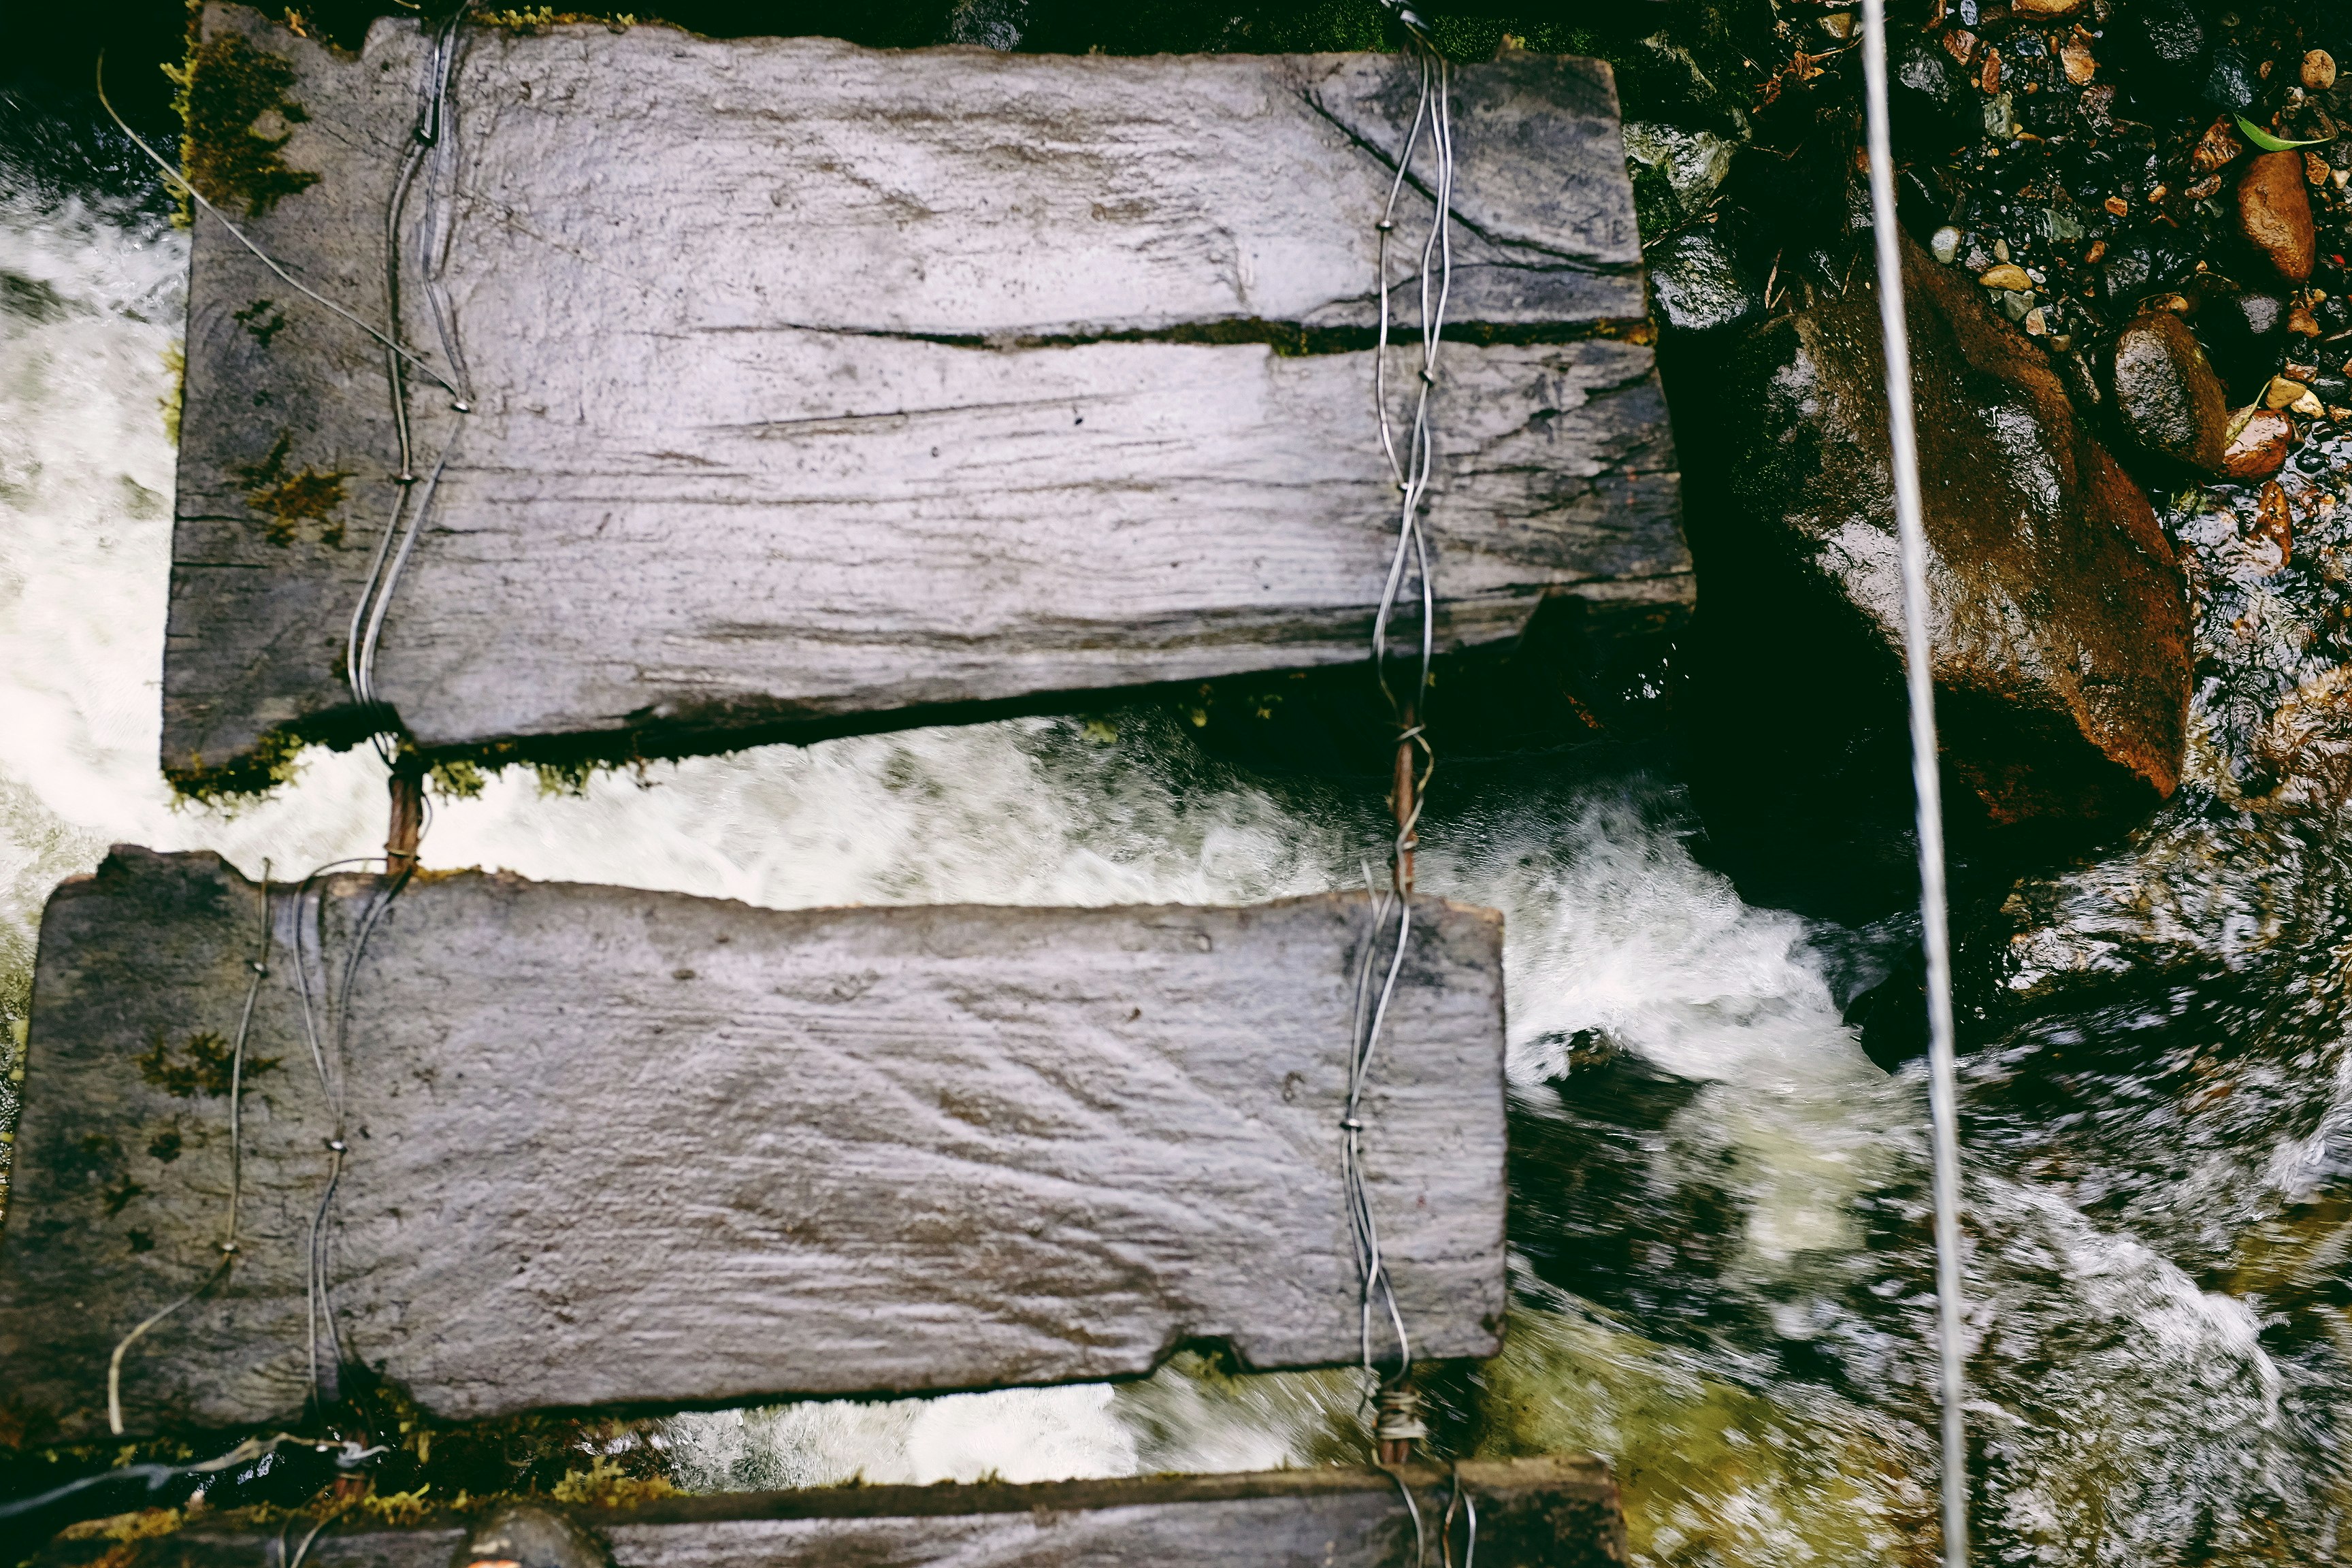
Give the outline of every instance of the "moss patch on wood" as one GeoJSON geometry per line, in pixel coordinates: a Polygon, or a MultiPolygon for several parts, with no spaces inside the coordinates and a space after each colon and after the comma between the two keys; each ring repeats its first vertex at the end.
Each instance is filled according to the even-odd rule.
{"type": "Polygon", "coordinates": [[[196,44],[181,68],[164,68],[180,89],[174,100],[185,128],[182,148],[184,172],[204,197],[225,209],[240,205],[247,217],[264,216],[280,201],[316,184],[319,174],[289,167],[281,153],[292,132],[280,127],[308,121],[307,110],[287,93],[296,77],[290,61],[256,47],[238,35],[228,34],[196,44]]]}
{"type": "MultiPolygon", "coordinates": [[[[191,1035],[185,1045],[184,1060],[160,1033],[151,1042],[150,1048],[135,1058],[144,1082],[180,1098],[225,1098],[239,1081],[255,1078],[278,1066],[278,1058],[247,1056],[240,1066],[236,1060],[235,1048],[216,1032],[204,1031],[191,1035]]],[[[176,1155],[176,1133],[173,1151],[176,1155]]]]}
{"type": "Polygon", "coordinates": [[[342,542],[342,524],[331,515],[344,499],[343,481],[351,476],[344,470],[321,471],[308,466],[289,474],[285,465],[292,443],[291,432],[282,432],[261,461],[237,468],[236,477],[247,488],[246,498],[249,505],[271,517],[264,534],[271,544],[286,546],[295,542],[303,521],[321,522],[320,542],[331,547],[342,542]]]}

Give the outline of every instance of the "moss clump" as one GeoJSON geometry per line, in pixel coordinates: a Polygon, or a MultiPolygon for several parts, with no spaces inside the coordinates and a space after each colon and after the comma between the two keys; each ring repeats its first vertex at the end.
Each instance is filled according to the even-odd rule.
{"type": "Polygon", "coordinates": [[[163,362],[170,379],[168,391],[158,400],[167,439],[175,449],[180,444],[186,363],[184,346],[175,342],[163,352],[163,362]]]}
{"type": "MultiPolygon", "coordinates": [[[[249,751],[222,767],[209,769],[199,757],[189,769],[165,769],[165,778],[179,801],[214,806],[230,805],[241,798],[264,794],[292,779],[297,769],[299,753],[310,737],[300,726],[288,726],[265,733],[249,751]]],[[[354,735],[343,744],[352,743],[365,736],[354,735]]]]}
{"type": "Polygon", "coordinates": [[[342,525],[331,515],[344,500],[344,481],[350,475],[342,470],[321,471],[307,466],[289,474],[285,464],[291,446],[291,432],[282,432],[262,461],[236,469],[237,479],[247,486],[246,498],[249,505],[271,517],[264,534],[271,544],[285,546],[296,542],[302,521],[322,522],[321,542],[331,547],[341,543],[342,525]]]}
{"type": "Polygon", "coordinates": [[[294,80],[294,67],[284,58],[257,49],[232,32],[194,45],[183,66],[164,69],[180,89],[173,101],[184,121],[183,164],[186,178],[205,199],[225,208],[240,204],[247,216],[263,216],[281,201],[318,183],[318,174],[289,168],[281,155],[291,132],[271,133],[257,127],[266,117],[289,124],[308,121],[307,111],[287,94],[294,80]]]}
{"type": "MultiPolygon", "coordinates": [[[[135,1058],[144,1082],[178,1098],[227,1097],[238,1074],[232,1046],[222,1036],[209,1030],[191,1035],[184,1047],[184,1060],[177,1057],[161,1032],[152,1038],[150,1049],[135,1058]]],[[[241,1077],[248,1080],[276,1068],[279,1058],[247,1056],[242,1064],[241,1077]]]]}
{"type": "Polygon", "coordinates": [[[443,799],[466,800],[479,798],[488,782],[476,762],[460,758],[436,763],[428,769],[427,776],[435,792],[443,799]]]}

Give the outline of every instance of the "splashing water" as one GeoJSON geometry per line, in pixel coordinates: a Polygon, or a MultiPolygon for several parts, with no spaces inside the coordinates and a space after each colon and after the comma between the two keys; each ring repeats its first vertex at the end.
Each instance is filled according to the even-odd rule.
{"type": "MultiPolygon", "coordinates": [[[[2236,534],[2188,522],[2208,595],[2267,600],[2230,623],[2263,658],[2213,644],[2198,784],[2109,860],[2020,887],[1967,1073],[1977,1523],[1987,1561],[2061,1563],[2320,1562],[2333,1553],[2347,1497],[2337,1417],[2352,1387],[2344,1258],[2352,1247],[2352,1059],[2342,1049],[2352,867],[2326,800],[2277,798],[2332,774],[2273,754],[2329,756],[2324,668],[2292,659],[2294,607],[2235,565],[2236,534]],[[2273,669],[2261,693],[2231,672],[2273,669]]],[[[1445,778],[1424,834],[1423,887],[1507,915],[1517,1305],[1504,1355],[1444,1394],[1457,1446],[1494,1455],[1580,1447],[1615,1462],[1644,1564],[1927,1562],[1934,1474],[1922,1085],[1872,1066],[1840,1017],[1841,954],[1902,935],[1836,931],[1746,905],[1691,853],[1694,826],[1674,779],[1633,761],[1590,758],[1445,778]]],[[[381,767],[368,752],[310,754],[292,786],[229,812],[175,804],[155,768],[173,453],[166,433],[185,244],[149,206],[7,180],[0,234],[0,1013],[23,1017],[39,907],[59,879],[91,869],[110,841],[211,849],[281,879],[373,847],[384,826],[381,767]]],[[[1202,755],[1181,725],[1133,710],[1087,724],[1043,719],[772,748],[593,777],[577,795],[546,795],[522,773],[436,805],[426,861],[740,899],[753,903],[1250,901],[1350,884],[1382,841],[1378,801],[1351,787],[1253,777],[1202,755]]],[[[1185,1359],[1142,1384],[697,1414],[664,1426],[679,1479],[703,1489],[1258,1468],[1360,1457],[1355,1384],[1339,1373],[1237,1377],[1185,1359]]]]}

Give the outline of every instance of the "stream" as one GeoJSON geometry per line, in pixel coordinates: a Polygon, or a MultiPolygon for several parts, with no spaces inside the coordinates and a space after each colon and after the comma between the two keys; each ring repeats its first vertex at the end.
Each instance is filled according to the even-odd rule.
{"type": "MultiPolygon", "coordinates": [[[[2352,511],[2332,452],[2304,456],[2294,564],[2263,560],[2222,491],[2176,497],[2168,517],[2192,563],[2202,670],[2187,784],[2155,818],[2098,859],[2024,881],[1967,952],[1963,1047],[1975,1522],[1980,1562],[2060,1564],[2330,1562],[2351,1502],[2341,1425],[2352,1411],[2352,1063],[2345,1050],[2352,857],[2339,810],[2352,771],[2337,635],[2352,595],[2352,511]]],[[[1668,763],[1643,748],[1604,746],[1442,772],[1423,835],[1423,887],[1505,912],[1513,1126],[1515,1307],[1504,1355],[1442,1394],[1444,1433],[1483,1456],[1584,1448],[1614,1463],[1642,1564],[1928,1563],[1934,1459],[1924,1075],[1874,1066],[1841,1008],[1899,962],[1916,922],[1843,927],[1747,904],[1705,859],[1698,822],[1668,763]]],[[[110,843],[218,850],[249,875],[289,879],[382,840],[383,769],[371,752],[310,752],[292,786],[230,811],[176,803],[155,768],[174,454],[163,421],[182,313],[186,243],[98,138],[79,160],[0,162],[0,1014],[24,1016],[39,910],[59,879],[92,870],[110,843]]],[[[1203,752],[1178,713],[1142,708],[767,748],[593,776],[569,791],[513,769],[433,808],[425,862],[739,899],[754,904],[1244,902],[1355,884],[1382,842],[1377,794],[1343,783],[1252,775],[1203,752]]],[[[1341,1373],[1242,1376],[1187,1359],[1137,1384],[691,1414],[646,1429],[689,1489],[1255,1468],[1359,1457],[1355,1383],[1341,1373]]]]}

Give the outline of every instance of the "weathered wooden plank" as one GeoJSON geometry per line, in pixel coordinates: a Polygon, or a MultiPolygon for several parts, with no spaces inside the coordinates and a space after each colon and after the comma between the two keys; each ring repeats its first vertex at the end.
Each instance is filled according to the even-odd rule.
{"type": "MultiPolygon", "coordinates": [[[[1370,919],[1362,898],[1311,897],[1246,908],[760,910],[727,901],[470,873],[418,879],[383,912],[354,973],[340,1059],[334,1023],[321,1024],[352,1144],[332,1228],[333,1300],[346,1350],[452,1419],[551,1406],[952,1388],[1140,1374],[1185,1340],[1223,1339],[1256,1367],[1343,1363],[1357,1354],[1356,1269],[1343,1218],[1339,1130],[1355,961],[1370,919]]],[[[44,914],[11,1209],[0,1247],[0,1355],[19,1409],[79,1433],[103,1421],[106,1359],[124,1331],[203,1279],[216,1257],[229,1182],[225,1067],[262,927],[262,891],[214,857],[117,849],[95,877],[64,884],[44,914]]],[[[239,1262],[226,1285],[157,1326],[127,1359],[125,1412],[137,1426],[280,1420],[307,1392],[304,1247],[334,1133],[302,1034],[301,975],[317,1013],[378,884],[347,877],[307,916],[283,886],[270,896],[275,946],[248,1042],[239,1262]]],[[[1500,917],[1433,900],[1423,905],[1370,1111],[1371,1191],[1418,1354],[1491,1355],[1504,1308],[1500,917]]]]}
{"type": "MultiPolygon", "coordinates": [[[[1371,412],[1372,229],[1413,93],[1405,64],[1387,57],[1048,58],[956,49],[877,53],[819,38],[709,42],[659,27],[467,31],[453,81],[454,173],[411,192],[410,230],[438,203],[446,286],[477,409],[461,419],[428,386],[415,399],[420,469],[449,460],[385,628],[376,686],[426,747],[562,733],[826,732],[1069,692],[1360,660],[1389,557],[1391,490],[1371,412]]],[[[1512,637],[1547,594],[1674,602],[1690,595],[1665,412],[1646,346],[1605,335],[1643,314],[1639,255],[1607,67],[1518,54],[1457,72],[1460,221],[1451,320],[1483,341],[1450,344],[1435,404],[1443,458],[1433,513],[1445,645],[1512,637]]],[[[328,731],[350,710],[340,650],[394,489],[395,444],[380,351],[286,286],[212,222],[195,231],[163,753],[173,769],[224,767],[278,725],[328,731]]],[[[215,4],[204,37],[288,61],[286,163],[320,179],[247,221],[254,237],[331,299],[381,299],[384,208],[416,109],[417,28],[383,22],[355,60],[215,4]]],[[[422,279],[409,279],[404,329],[437,362],[422,279]]]]}
{"type": "MultiPolygon", "coordinates": [[[[669,1500],[631,1510],[583,1510],[574,1516],[609,1544],[614,1568],[901,1568],[938,1562],[976,1568],[1120,1568],[1140,1563],[1223,1568],[1234,1563],[1317,1568],[1414,1568],[1414,1533],[1393,1478],[1376,1469],[1323,1469],[1020,1485],[887,1486],[669,1500]]],[[[1463,1463],[1460,1480],[1479,1518],[1474,1561],[1496,1568],[1601,1568],[1627,1561],[1616,1487],[1600,1460],[1561,1455],[1517,1461],[1463,1463]]],[[[360,1528],[320,1536],[306,1561],[321,1568],[450,1568],[467,1535],[454,1519],[405,1529],[360,1528]]],[[[280,1568],[278,1531],[202,1524],[170,1537],[138,1542],[120,1560],[121,1568],[280,1568]]],[[[1428,1562],[1437,1561],[1434,1531],[1454,1484],[1450,1471],[1401,1467],[1431,1533],[1428,1562]]],[[[65,1545],[43,1558],[41,1568],[67,1568],[97,1554],[65,1545]]],[[[1467,1531],[1458,1515],[1453,1530],[1457,1559],[1467,1531]]]]}

